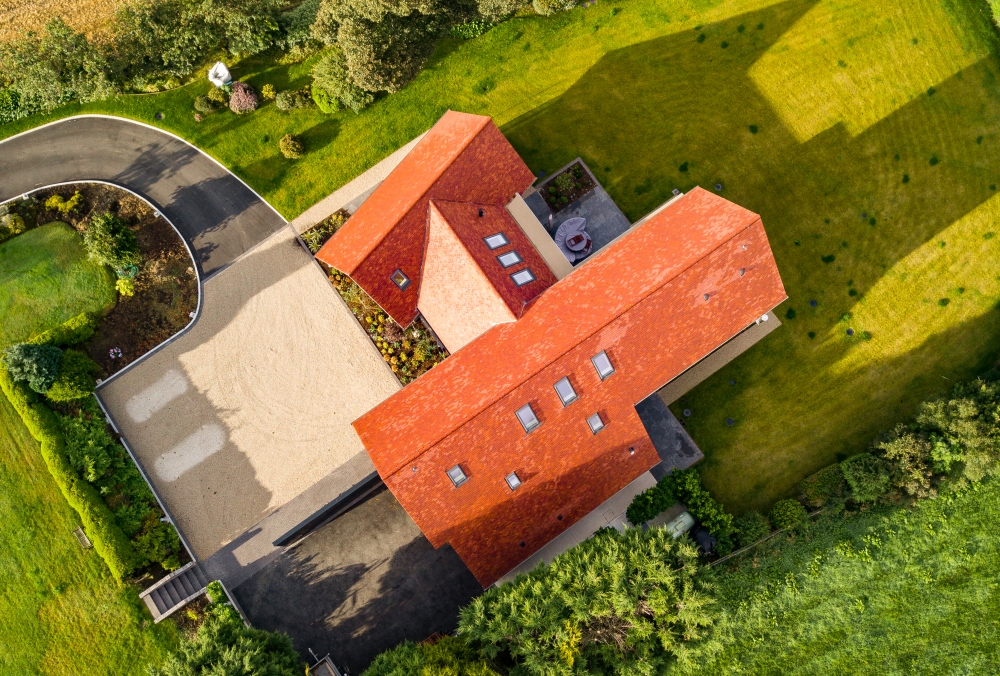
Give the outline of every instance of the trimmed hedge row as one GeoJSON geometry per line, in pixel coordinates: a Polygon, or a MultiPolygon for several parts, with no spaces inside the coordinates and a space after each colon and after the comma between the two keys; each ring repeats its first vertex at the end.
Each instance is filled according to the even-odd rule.
{"type": "Polygon", "coordinates": [[[56,416],[24,383],[13,381],[5,368],[0,368],[0,387],[18,413],[31,434],[41,444],[41,453],[48,469],[67,501],[79,515],[84,528],[96,551],[105,561],[115,579],[120,583],[139,565],[139,558],[131,543],[117,524],[113,514],[104,502],[96,489],[78,476],[71,466],[65,454],[64,442],[56,416]]]}
{"type": "Polygon", "coordinates": [[[94,314],[85,312],[70,319],[58,326],[38,334],[25,342],[29,344],[40,345],[49,345],[61,348],[78,344],[90,339],[94,334],[98,326],[98,319],[94,314]]]}

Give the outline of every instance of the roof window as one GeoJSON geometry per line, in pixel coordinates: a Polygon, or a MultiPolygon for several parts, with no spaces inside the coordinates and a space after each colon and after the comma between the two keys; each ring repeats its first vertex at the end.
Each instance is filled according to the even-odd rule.
{"type": "Polygon", "coordinates": [[[456,488],[457,487],[466,482],[468,478],[462,469],[460,465],[456,465],[445,472],[456,488]]]}
{"type": "Polygon", "coordinates": [[[522,483],[516,472],[512,472],[512,473],[506,476],[505,480],[510,489],[513,490],[517,489],[522,483]]]}
{"type": "Polygon", "coordinates": [[[591,360],[598,374],[602,381],[604,380],[615,372],[615,370],[608,356],[605,351],[602,351],[594,356],[591,360]]]}
{"type": "Polygon", "coordinates": [[[568,405],[577,399],[577,395],[568,378],[569,377],[565,377],[554,384],[554,388],[564,407],[568,405]]]}
{"type": "Polygon", "coordinates": [[[529,433],[539,426],[540,422],[534,412],[530,404],[527,404],[516,411],[516,415],[519,421],[525,430],[526,433],[529,433]]]}
{"type": "Polygon", "coordinates": [[[511,275],[512,279],[518,287],[523,286],[535,280],[535,276],[530,269],[526,268],[517,272],[516,272],[511,275]]]}
{"type": "Polygon", "coordinates": [[[497,259],[504,268],[510,267],[518,263],[522,262],[522,258],[519,255],[516,250],[512,250],[497,256],[497,259]]]}
{"type": "Polygon", "coordinates": [[[593,434],[596,434],[604,428],[605,424],[601,417],[599,413],[596,413],[591,416],[587,418],[587,423],[591,430],[593,434]]]}
{"type": "Polygon", "coordinates": [[[507,245],[509,242],[504,233],[500,232],[484,238],[486,244],[491,251],[507,245]]]}
{"type": "Polygon", "coordinates": [[[397,286],[401,290],[405,290],[410,284],[410,280],[400,269],[396,269],[391,275],[391,279],[397,286]]]}

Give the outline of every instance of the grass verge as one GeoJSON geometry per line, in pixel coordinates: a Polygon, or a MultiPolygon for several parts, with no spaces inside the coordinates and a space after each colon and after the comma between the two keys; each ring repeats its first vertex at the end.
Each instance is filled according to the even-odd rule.
{"type": "Polygon", "coordinates": [[[915,509],[883,508],[845,518],[832,514],[800,533],[780,537],[751,551],[718,578],[720,595],[729,614],[721,628],[728,645],[701,674],[891,674],[914,673],[988,673],[1000,658],[1000,594],[995,583],[995,562],[1000,554],[1000,535],[993,526],[1000,517],[1000,485],[994,480],[937,500],[924,500],[915,509]]]}
{"type": "Polygon", "coordinates": [[[134,589],[116,584],[98,553],[81,549],[71,531],[80,524],[79,518],[66,502],[44,464],[40,450],[5,397],[0,397],[0,547],[0,576],[5,580],[0,596],[0,673],[59,675],[69,673],[139,675],[146,673],[146,664],[160,664],[179,641],[171,622],[145,626],[148,617],[134,589]]]}

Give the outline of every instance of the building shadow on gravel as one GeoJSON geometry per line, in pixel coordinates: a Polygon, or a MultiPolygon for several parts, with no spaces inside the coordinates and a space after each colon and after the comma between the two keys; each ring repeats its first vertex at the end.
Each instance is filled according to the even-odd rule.
{"type": "Polygon", "coordinates": [[[437,632],[452,632],[457,626],[459,609],[483,590],[449,545],[435,550],[388,490],[384,490],[350,512],[313,533],[234,590],[235,596],[255,627],[287,632],[304,658],[309,648],[321,656],[329,652],[338,665],[348,665],[353,673],[361,673],[378,654],[405,640],[420,641],[437,632]]]}

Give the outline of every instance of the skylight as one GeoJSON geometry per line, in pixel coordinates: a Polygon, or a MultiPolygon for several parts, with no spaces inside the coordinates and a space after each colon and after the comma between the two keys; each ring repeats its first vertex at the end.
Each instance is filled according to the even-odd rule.
{"type": "Polygon", "coordinates": [[[516,411],[516,415],[519,421],[527,433],[532,431],[540,425],[540,422],[534,412],[530,404],[527,404],[516,411]]]}
{"type": "Polygon", "coordinates": [[[513,250],[497,256],[497,259],[504,268],[510,267],[523,261],[515,249],[513,250]]]}
{"type": "Polygon", "coordinates": [[[409,286],[410,282],[409,278],[399,269],[397,269],[391,274],[391,279],[397,286],[401,290],[405,290],[409,286]]]}
{"type": "Polygon", "coordinates": [[[446,473],[456,488],[467,481],[467,477],[459,464],[445,471],[446,473]]]}
{"type": "Polygon", "coordinates": [[[566,406],[572,402],[577,398],[577,395],[568,378],[569,377],[565,377],[554,384],[554,388],[563,405],[566,406]]]}
{"type": "Polygon", "coordinates": [[[517,489],[522,483],[516,472],[512,472],[512,473],[506,476],[505,480],[510,489],[513,490],[517,489]]]}
{"type": "Polygon", "coordinates": [[[605,351],[602,351],[594,356],[591,360],[601,380],[604,380],[615,372],[615,370],[608,356],[605,351]]]}
{"type": "Polygon", "coordinates": [[[591,416],[587,418],[587,423],[591,430],[593,434],[596,434],[604,428],[605,424],[601,417],[599,413],[596,413],[591,416]]]}
{"type": "Polygon", "coordinates": [[[512,274],[511,277],[517,286],[523,286],[535,280],[535,277],[529,268],[524,269],[512,274]]]}
{"type": "Polygon", "coordinates": [[[504,233],[500,232],[484,238],[484,240],[490,250],[494,250],[507,245],[509,242],[504,233]]]}

